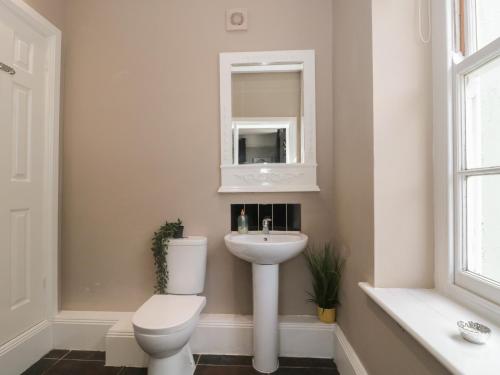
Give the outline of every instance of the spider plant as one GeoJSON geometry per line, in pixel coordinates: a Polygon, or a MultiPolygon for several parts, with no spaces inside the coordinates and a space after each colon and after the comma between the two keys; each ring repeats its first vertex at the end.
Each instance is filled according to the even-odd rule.
{"type": "Polygon", "coordinates": [[[311,298],[307,301],[313,302],[319,307],[323,309],[332,309],[336,307],[340,304],[339,299],[339,292],[341,279],[345,262],[344,258],[338,254],[332,252],[331,245],[328,243],[324,245],[323,249],[318,251],[313,248],[308,248],[304,254],[310,271],[312,276],[313,292],[308,292],[311,298]]]}

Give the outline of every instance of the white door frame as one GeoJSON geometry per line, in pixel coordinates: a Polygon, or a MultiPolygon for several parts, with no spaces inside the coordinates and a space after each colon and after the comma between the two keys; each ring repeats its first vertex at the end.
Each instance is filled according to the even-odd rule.
{"type": "Polygon", "coordinates": [[[59,237],[58,233],[59,181],[59,131],[60,97],[61,46],[61,31],[24,2],[20,0],[0,0],[0,4],[6,7],[45,37],[47,41],[46,74],[46,94],[45,115],[46,133],[44,149],[44,194],[43,210],[45,218],[43,232],[43,248],[46,255],[45,273],[47,306],[46,319],[50,321],[58,312],[59,308],[58,293],[58,249],[59,237]]]}

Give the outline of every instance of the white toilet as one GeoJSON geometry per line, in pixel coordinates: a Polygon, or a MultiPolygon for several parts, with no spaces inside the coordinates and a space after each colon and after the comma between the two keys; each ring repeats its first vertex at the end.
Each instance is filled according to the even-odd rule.
{"type": "Polygon", "coordinates": [[[191,337],[199,319],[200,314],[206,303],[206,297],[195,295],[203,291],[205,277],[207,253],[207,239],[203,237],[189,237],[180,239],[171,239],[169,243],[167,258],[169,277],[166,295],[154,295],[141,306],[133,316],[132,321],[135,337],[140,347],[150,356],[148,370],[148,375],[193,375],[195,366],[188,342],[191,337]]]}

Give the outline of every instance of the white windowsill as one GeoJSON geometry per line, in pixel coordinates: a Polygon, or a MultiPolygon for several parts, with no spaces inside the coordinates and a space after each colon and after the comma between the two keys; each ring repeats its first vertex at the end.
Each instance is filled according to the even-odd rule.
{"type": "Polygon", "coordinates": [[[500,327],[475,313],[438,293],[435,289],[376,288],[367,283],[358,283],[364,292],[412,336],[442,363],[451,372],[459,374],[496,375],[500,374],[500,327]],[[460,320],[472,320],[481,322],[491,328],[492,332],[489,341],[483,345],[472,344],[462,339],[457,328],[456,322],[460,320]]]}

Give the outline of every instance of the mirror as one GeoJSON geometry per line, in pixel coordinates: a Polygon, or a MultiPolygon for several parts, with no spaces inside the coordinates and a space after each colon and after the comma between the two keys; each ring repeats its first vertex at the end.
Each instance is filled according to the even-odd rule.
{"type": "Polygon", "coordinates": [[[232,66],[232,111],[233,145],[233,164],[285,163],[295,163],[300,162],[301,152],[300,148],[301,142],[300,129],[302,113],[302,65],[292,66],[280,65],[271,67],[280,67],[283,71],[262,72],[258,70],[259,66],[232,66]]]}
{"type": "Polygon", "coordinates": [[[316,182],[314,51],[276,51],[269,52],[225,53],[220,54],[221,112],[221,185],[220,192],[291,191],[319,191],[316,182]]]}

